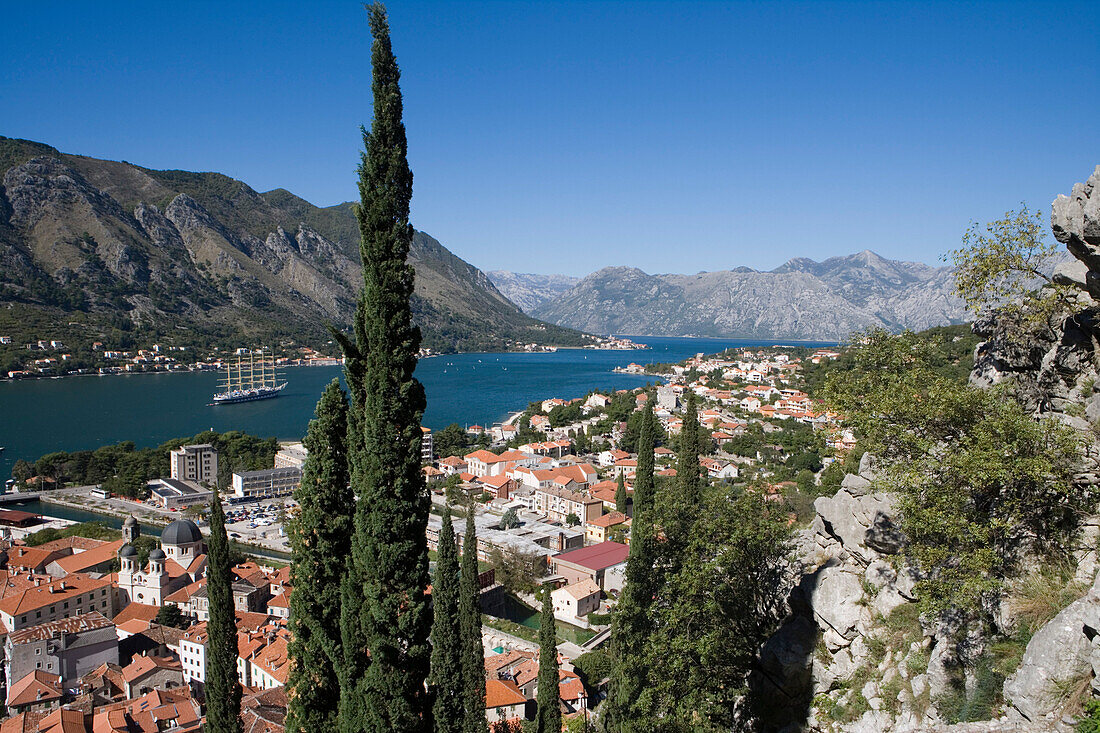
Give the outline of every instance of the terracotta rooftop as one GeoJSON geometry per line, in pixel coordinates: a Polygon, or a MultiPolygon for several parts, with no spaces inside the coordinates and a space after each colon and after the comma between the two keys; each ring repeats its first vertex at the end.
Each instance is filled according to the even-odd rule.
{"type": "Polygon", "coordinates": [[[501,680],[489,679],[486,683],[486,708],[494,708],[512,705],[521,705],[526,703],[526,699],[515,683],[509,680],[501,680]]]}
{"type": "Polygon", "coordinates": [[[14,683],[8,691],[7,703],[8,707],[16,707],[56,700],[60,700],[62,696],[61,681],[61,676],[46,673],[41,670],[35,670],[14,683]]]}

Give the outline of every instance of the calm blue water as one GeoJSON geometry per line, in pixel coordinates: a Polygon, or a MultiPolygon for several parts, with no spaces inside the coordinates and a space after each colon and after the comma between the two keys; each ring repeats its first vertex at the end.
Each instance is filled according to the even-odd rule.
{"type": "MultiPolygon", "coordinates": [[[[207,406],[220,375],[214,372],[201,372],[30,380],[0,383],[0,447],[0,477],[6,479],[16,458],[32,460],[54,450],[75,451],[128,440],[142,447],[208,430],[235,430],[282,439],[301,439],[324,385],[342,374],[341,367],[299,367],[285,370],[289,385],[277,399],[232,405],[207,406]]],[[[631,363],[678,362],[699,352],[712,353],[731,347],[764,346],[782,342],[753,340],[634,337],[652,348],[640,351],[561,350],[553,353],[464,354],[423,359],[415,374],[424,383],[429,401],[423,423],[436,430],[451,423],[492,425],[537,399],[579,397],[594,389],[632,388],[653,380],[644,376],[616,374],[611,369],[631,363]]],[[[812,347],[833,345],[825,342],[800,343],[812,347]]]]}

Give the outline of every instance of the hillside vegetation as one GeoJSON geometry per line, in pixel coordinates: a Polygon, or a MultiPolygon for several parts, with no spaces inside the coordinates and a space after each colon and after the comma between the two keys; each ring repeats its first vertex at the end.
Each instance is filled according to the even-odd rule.
{"type": "MultiPolygon", "coordinates": [[[[0,367],[12,367],[27,357],[23,345],[39,339],[56,339],[77,350],[97,339],[112,349],[159,342],[185,346],[243,346],[301,344],[322,348],[329,340],[328,324],[345,329],[350,323],[361,281],[357,226],[350,202],[321,209],[282,189],[260,194],[244,183],[221,174],[147,169],[136,165],[67,154],[38,142],[0,138],[0,333],[13,338],[12,348],[0,348],[0,367]]],[[[534,320],[501,295],[482,272],[457,257],[429,235],[417,231],[408,259],[417,271],[413,313],[424,334],[423,345],[435,351],[503,349],[526,343],[578,345],[585,339],[580,333],[534,320]]]]}

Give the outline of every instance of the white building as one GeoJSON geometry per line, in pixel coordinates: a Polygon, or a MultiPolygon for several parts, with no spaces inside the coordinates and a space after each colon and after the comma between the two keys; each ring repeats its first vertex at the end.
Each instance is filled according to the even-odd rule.
{"type": "Polygon", "coordinates": [[[583,620],[586,615],[599,610],[601,591],[600,586],[588,577],[578,582],[553,590],[551,594],[555,617],[568,623],[576,623],[583,620]]]}
{"type": "Polygon", "coordinates": [[[170,477],[174,479],[194,481],[203,484],[216,484],[218,475],[218,456],[217,451],[211,444],[199,444],[178,447],[170,452],[170,477]]]}
{"type": "Polygon", "coordinates": [[[308,456],[308,451],[302,443],[298,442],[281,446],[274,459],[274,468],[295,468],[302,469],[308,456]]]}
{"type": "Polygon", "coordinates": [[[242,472],[232,474],[232,484],[234,496],[238,500],[261,499],[289,495],[300,485],[302,474],[302,469],[294,467],[285,467],[242,472]]]}

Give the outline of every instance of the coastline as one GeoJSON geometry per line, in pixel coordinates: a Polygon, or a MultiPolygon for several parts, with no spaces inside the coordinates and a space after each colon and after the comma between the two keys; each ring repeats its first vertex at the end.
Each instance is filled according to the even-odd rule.
{"type": "MultiPolygon", "coordinates": [[[[123,520],[132,515],[144,526],[152,526],[161,530],[173,521],[186,517],[182,513],[178,516],[170,517],[167,522],[163,516],[146,511],[128,512],[103,507],[97,504],[93,507],[70,500],[56,498],[47,494],[39,495],[38,501],[43,504],[60,506],[99,516],[123,520]]],[[[247,554],[261,558],[281,562],[289,559],[289,554],[280,551],[235,539],[232,541],[247,554]]],[[[205,534],[209,534],[209,526],[200,526],[200,530],[205,534]]],[[[48,513],[42,515],[49,517],[48,513]]]]}

